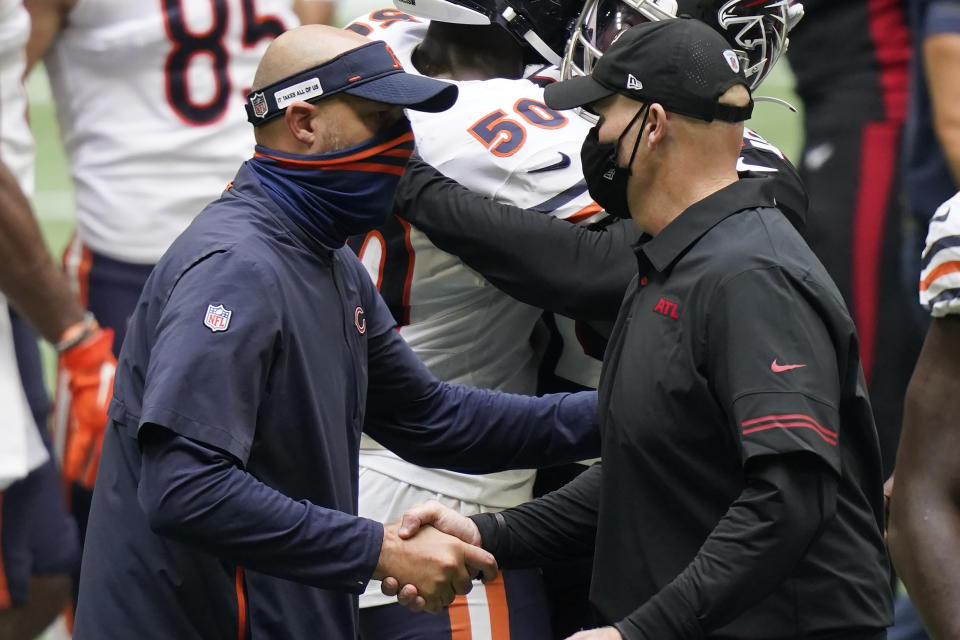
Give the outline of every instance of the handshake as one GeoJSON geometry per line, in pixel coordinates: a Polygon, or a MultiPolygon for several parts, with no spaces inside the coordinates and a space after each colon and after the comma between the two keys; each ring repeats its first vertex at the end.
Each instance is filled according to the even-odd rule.
{"type": "MultiPolygon", "coordinates": [[[[415,611],[437,612],[452,603],[456,595],[464,595],[472,589],[472,579],[478,576],[486,583],[496,578],[498,570],[496,561],[491,554],[480,548],[481,536],[476,524],[470,519],[436,501],[430,501],[407,510],[399,522],[384,527],[384,538],[378,563],[373,577],[382,580],[381,590],[385,595],[398,597],[399,603],[415,611]]],[[[622,640],[622,636],[615,628],[608,626],[578,632],[566,640],[622,640]]]]}
{"type": "Polygon", "coordinates": [[[400,603],[415,611],[437,612],[452,603],[456,595],[466,595],[472,588],[472,580],[480,576],[485,584],[497,577],[498,567],[493,555],[480,548],[480,533],[473,521],[435,501],[413,507],[405,513],[400,521],[384,526],[384,536],[378,563],[372,578],[382,580],[381,590],[388,596],[397,596],[400,603]]]}

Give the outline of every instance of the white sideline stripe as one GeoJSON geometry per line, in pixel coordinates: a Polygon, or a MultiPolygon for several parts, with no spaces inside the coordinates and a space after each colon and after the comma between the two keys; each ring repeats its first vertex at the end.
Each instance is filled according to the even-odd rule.
{"type": "Polygon", "coordinates": [[[486,587],[481,583],[475,581],[473,589],[466,596],[471,627],[471,634],[472,640],[497,640],[492,638],[492,632],[490,618],[489,605],[487,600],[486,587]]]}

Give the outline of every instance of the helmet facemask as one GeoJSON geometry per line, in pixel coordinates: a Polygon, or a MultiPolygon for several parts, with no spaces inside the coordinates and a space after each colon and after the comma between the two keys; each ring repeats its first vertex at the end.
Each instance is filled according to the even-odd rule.
{"type": "Polygon", "coordinates": [[[403,11],[415,16],[443,22],[472,25],[497,24],[505,29],[528,50],[529,62],[541,61],[551,64],[560,64],[571,26],[581,12],[582,0],[414,0],[394,0],[395,6],[403,11]]]}
{"type": "Polygon", "coordinates": [[[722,4],[716,13],[715,20],[740,60],[751,89],[755,89],[762,81],[787,49],[789,41],[787,35],[803,15],[802,4],[789,0],[772,0],[757,8],[755,0],[728,0],[722,4]]]}
{"type": "MultiPolygon", "coordinates": [[[[590,74],[603,53],[618,33],[640,22],[665,20],[681,16],[688,16],[702,21],[715,28],[727,39],[745,71],[751,90],[755,89],[789,46],[787,35],[803,16],[803,5],[795,0],[768,0],[761,5],[755,0],[588,0],[578,19],[566,49],[561,69],[561,79],[590,74]]],[[[595,120],[594,116],[581,112],[588,120],[595,120]]]]}
{"type": "MultiPolygon", "coordinates": [[[[650,21],[658,21],[675,18],[677,9],[676,0],[587,0],[576,22],[561,65],[561,79],[590,74],[603,54],[618,34],[638,24],[650,21]]],[[[588,111],[578,108],[578,113],[587,120],[595,122],[597,117],[588,111]]]]}

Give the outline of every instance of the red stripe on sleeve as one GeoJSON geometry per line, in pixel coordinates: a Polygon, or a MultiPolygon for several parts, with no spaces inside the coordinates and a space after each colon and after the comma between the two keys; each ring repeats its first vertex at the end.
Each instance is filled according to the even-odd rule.
{"type": "Polygon", "coordinates": [[[775,428],[808,428],[813,430],[830,445],[837,446],[837,433],[823,426],[813,418],[805,414],[781,414],[763,416],[742,422],[741,426],[743,436],[775,428]]]}

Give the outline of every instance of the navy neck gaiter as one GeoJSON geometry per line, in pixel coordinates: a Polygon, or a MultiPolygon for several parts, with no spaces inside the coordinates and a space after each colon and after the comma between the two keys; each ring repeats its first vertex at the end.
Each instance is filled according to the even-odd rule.
{"type": "Polygon", "coordinates": [[[257,145],[254,157],[246,164],[257,176],[265,190],[295,223],[324,246],[333,249],[342,247],[348,236],[365,233],[381,225],[390,213],[397,184],[414,149],[414,141],[409,122],[405,117],[363,143],[335,152],[310,155],[289,154],[257,145]]]}

